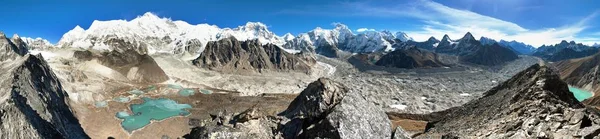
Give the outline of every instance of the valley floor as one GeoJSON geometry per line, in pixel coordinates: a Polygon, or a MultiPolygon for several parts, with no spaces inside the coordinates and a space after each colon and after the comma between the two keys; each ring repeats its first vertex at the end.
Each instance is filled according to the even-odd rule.
{"type": "MultiPolygon", "coordinates": [[[[112,99],[134,88],[144,87],[152,84],[137,84],[128,82],[126,77],[119,76],[113,71],[93,61],[81,62],[73,59],[66,49],[51,53],[54,57],[48,60],[51,67],[63,83],[64,88],[69,92],[72,107],[86,132],[93,138],[156,138],[164,135],[173,138],[180,137],[189,132],[191,127],[198,126],[199,121],[210,119],[210,114],[217,114],[225,111],[229,114],[238,113],[254,106],[267,115],[275,115],[284,110],[295,97],[300,92],[311,82],[321,77],[328,77],[349,87],[360,90],[364,98],[389,112],[412,113],[426,113],[443,110],[460,105],[479,97],[486,91],[506,80],[518,72],[538,62],[537,58],[522,55],[518,60],[497,67],[482,67],[463,64],[446,68],[418,69],[413,70],[401,69],[379,70],[375,68],[371,70],[358,69],[344,58],[335,59],[318,56],[318,62],[311,74],[287,72],[276,72],[231,74],[212,71],[195,67],[188,61],[184,61],[177,57],[169,56],[154,56],[155,61],[165,72],[171,80],[156,85],[177,84],[187,88],[203,89],[212,90],[212,94],[197,93],[188,97],[181,96],[174,92],[158,90],[145,96],[156,98],[168,98],[178,102],[192,105],[191,115],[183,117],[175,117],[152,123],[130,134],[121,128],[120,124],[121,120],[115,117],[117,112],[129,110],[129,104],[138,104],[142,102],[138,97],[129,102],[124,103],[109,101],[107,107],[94,107],[95,102],[112,99]]],[[[405,121],[392,119],[395,125],[407,124],[412,125],[414,130],[423,127],[418,121],[405,121]]]]}

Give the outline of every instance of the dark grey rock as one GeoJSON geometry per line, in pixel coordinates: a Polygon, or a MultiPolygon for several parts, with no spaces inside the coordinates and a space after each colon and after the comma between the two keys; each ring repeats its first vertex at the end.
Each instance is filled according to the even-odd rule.
{"type": "Polygon", "coordinates": [[[6,93],[0,94],[0,133],[0,138],[42,138],[46,139],[63,138],[75,139],[84,138],[89,138],[86,134],[71,110],[68,103],[68,94],[64,91],[58,78],[53,72],[41,55],[27,55],[14,61],[17,66],[6,69],[1,69],[5,72],[0,73],[3,78],[0,82],[0,90],[6,93]]]}
{"type": "Polygon", "coordinates": [[[239,41],[234,38],[228,38],[210,42],[206,45],[205,50],[201,53],[199,57],[192,61],[194,65],[208,69],[229,72],[252,71],[256,71],[260,72],[268,70],[277,71],[296,71],[310,74],[312,65],[316,64],[316,60],[310,55],[301,53],[297,54],[292,54],[287,52],[273,44],[262,45],[256,40],[239,41]]]}

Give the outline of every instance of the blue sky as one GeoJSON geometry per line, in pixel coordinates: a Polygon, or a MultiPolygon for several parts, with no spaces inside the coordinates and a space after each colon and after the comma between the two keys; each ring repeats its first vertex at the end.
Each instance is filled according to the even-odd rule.
{"type": "Polygon", "coordinates": [[[573,40],[589,44],[600,41],[600,2],[593,0],[579,0],[575,1],[559,0],[454,0],[450,1],[410,0],[364,0],[360,1],[346,0],[306,0],[302,1],[296,0],[192,0],[154,0],[136,1],[114,0],[67,1],[63,0],[44,1],[38,0],[23,0],[19,1],[3,1],[0,5],[0,30],[10,35],[16,33],[22,36],[46,38],[55,44],[62,35],[77,25],[87,29],[94,20],[132,19],[147,12],[152,12],[162,17],[169,17],[174,20],[183,20],[193,24],[207,23],[216,25],[220,27],[236,27],[244,24],[249,21],[262,22],[268,25],[270,30],[281,36],[288,32],[295,34],[309,31],[316,27],[333,28],[332,23],[339,22],[347,25],[354,30],[362,28],[376,30],[404,31],[416,40],[424,40],[431,36],[439,38],[445,34],[449,34],[451,38],[457,39],[461,37],[468,31],[472,32],[475,37],[484,36],[496,39],[516,40],[538,46],[542,44],[552,44],[557,43],[561,40],[573,40]]]}

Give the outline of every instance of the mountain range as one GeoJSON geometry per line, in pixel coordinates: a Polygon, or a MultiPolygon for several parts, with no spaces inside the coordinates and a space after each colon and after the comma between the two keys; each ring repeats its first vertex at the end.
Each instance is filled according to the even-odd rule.
{"type": "MultiPolygon", "coordinates": [[[[234,37],[238,40],[242,41],[256,39],[262,44],[274,44],[291,53],[302,51],[314,52],[335,58],[337,50],[353,53],[388,52],[400,48],[408,48],[412,46],[423,49],[444,53],[455,51],[475,51],[469,46],[462,46],[461,41],[476,41],[469,33],[465,35],[468,39],[453,40],[446,34],[440,41],[433,36],[423,42],[416,42],[404,32],[378,31],[371,31],[354,32],[347,26],[336,22],[333,29],[326,29],[318,27],[305,33],[301,33],[295,36],[290,33],[279,36],[269,30],[265,24],[258,22],[249,22],[244,25],[233,28],[221,28],[215,25],[203,24],[192,25],[184,21],[174,20],[159,17],[149,12],[130,20],[93,21],[88,30],[77,26],[65,33],[55,46],[40,37],[35,39],[23,37],[23,41],[31,47],[30,49],[45,48],[50,46],[65,47],[73,47],[87,49],[105,50],[124,49],[111,44],[115,42],[125,42],[130,43],[132,48],[143,54],[153,54],[157,53],[180,54],[187,53],[197,55],[202,52],[209,41],[217,41],[225,38],[234,37]],[[456,43],[460,50],[448,47],[456,43]]],[[[536,47],[520,42],[502,40],[498,41],[482,36],[478,41],[483,45],[492,45],[494,42],[519,54],[539,56],[554,61],[565,59],[554,55],[565,48],[569,48],[586,54],[577,55],[589,56],[588,46],[564,41],[556,45],[536,47]]]]}

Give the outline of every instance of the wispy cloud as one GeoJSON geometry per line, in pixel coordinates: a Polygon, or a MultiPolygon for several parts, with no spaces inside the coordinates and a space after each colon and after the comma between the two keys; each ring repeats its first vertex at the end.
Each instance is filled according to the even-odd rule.
{"type": "MultiPolygon", "coordinates": [[[[597,16],[598,12],[593,13],[573,24],[553,28],[535,29],[529,29],[522,27],[515,23],[480,14],[466,10],[452,8],[439,3],[428,0],[420,0],[416,1],[393,5],[395,4],[378,5],[368,2],[344,2],[337,5],[337,8],[315,7],[310,7],[314,9],[322,9],[317,13],[311,13],[312,10],[296,10],[304,12],[299,14],[315,14],[335,16],[359,16],[389,18],[414,18],[422,23],[421,27],[404,31],[416,40],[425,40],[432,36],[436,37],[440,37],[447,34],[455,38],[461,37],[467,32],[471,32],[475,37],[484,36],[496,39],[515,40],[527,43],[536,46],[540,46],[544,44],[554,44],[564,40],[574,40],[580,42],[589,43],[600,39],[578,37],[582,31],[588,28],[589,22],[597,16]]],[[[520,7],[520,10],[540,8],[538,5],[533,7],[520,7]]]]}

